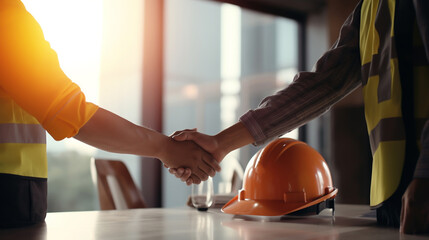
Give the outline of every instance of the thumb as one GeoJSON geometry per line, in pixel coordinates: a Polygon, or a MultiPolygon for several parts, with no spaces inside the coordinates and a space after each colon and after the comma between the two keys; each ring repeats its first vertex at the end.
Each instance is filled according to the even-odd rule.
{"type": "Polygon", "coordinates": [[[176,131],[172,134],[169,136],[172,138],[174,138],[184,132],[196,132],[197,130],[197,128],[192,128],[194,129],[188,129],[177,131],[176,131]]]}
{"type": "Polygon", "coordinates": [[[182,141],[191,140],[193,139],[192,135],[193,136],[192,132],[187,131],[183,131],[178,134],[171,137],[173,138],[173,139],[177,141],[182,141]]]}

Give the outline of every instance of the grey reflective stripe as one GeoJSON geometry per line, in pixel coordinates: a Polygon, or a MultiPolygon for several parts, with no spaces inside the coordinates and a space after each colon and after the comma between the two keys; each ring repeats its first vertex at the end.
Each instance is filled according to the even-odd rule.
{"type": "MultiPolygon", "coordinates": [[[[372,151],[374,155],[374,153],[378,147],[379,143],[382,141],[390,141],[405,140],[405,131],[403,127],[403,119],[398,117],[399,118],[394,118],[382,119],[377,125],[370,133],[370,142],[372,151]],[[386,128],[387,130],[382,131],[386,128]]],[[[428,119],[426,118],[419,118],[415,120],[415,126],[416,136],[416,141],[420,140],[420,136],[423,130],[424,125],[428,119]]]]}
{"type": "Polygon", "coordinates": [[[388,118],[380,120],[380,121],[375,128],[371,131],[370,136],[370,142],[373,155],[377,149],[380,142],[387,141],[392,141],[405,140],[405,130],[403,126],[403,119],[399,117],[397,118],[388,118]]]}
{"type": "Polygon", "coordinates": [[[46,144],[46,133],[44,129],[38,124],[21,124],[7,123],[5,124],[0,124],[0,143],[29,143],[46,144]]]}

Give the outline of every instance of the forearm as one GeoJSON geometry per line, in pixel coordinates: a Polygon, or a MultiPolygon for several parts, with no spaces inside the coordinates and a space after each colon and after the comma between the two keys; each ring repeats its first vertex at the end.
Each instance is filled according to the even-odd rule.
{"type": "Polygon", "coordinates": [[[219,144],[218,149],[221,149],[223,151],[222,155],[224,156],[230,152],[236,149],[240,148],[244,146],[252,143],[255,141],[254,139],[246,127],[240,122],[239,122],[220,132],[216,135],[214,136],[216,140],[217,143],[219,144]]]}
{"type": "Polygon", "coordinates": [[[136,125],[104,109],[99,108],[88,122],[79,131],[75,138],[85,143],[106,151],[112,152],[154,157],[160,159],[165,166],[175,168],[182,167],[191,169],[195,177],[196,184],[202,180],[206,180],[208,176],[214,176],[216,171],[220,171],[220,166],[212,156],[191,141],[177,142],[170,138],[162,134],[150,129],[136,125]]]}
{"type": "Polygon", "coordinates": [[[110,152],[132,154],[143,156],[159,157],[161,151],[160,147],[168,145],[168,138],[162,134],[147,128],[136,125],[117,115],[100,107],[90,120],[80,129],[78,134],[73,137],[78,140],[95,147],[110,152]]]}
{"type": "Polygon", "coordinates": [[[348,18],[341,29],[340,36],[334,46],[328,51],[317,61],[314,72],[302,72],[296,75],[293,84],[271,96],[265,98],[257,109],[251,110],[241,117],[240,120],[246,127],[255,139],[255,144],[259,145],[267,142],[302,125],[328,111],[330,107],[355,89],[361,85],[360,70],[359,35],[360,13],[360,4],[348,18]]]}

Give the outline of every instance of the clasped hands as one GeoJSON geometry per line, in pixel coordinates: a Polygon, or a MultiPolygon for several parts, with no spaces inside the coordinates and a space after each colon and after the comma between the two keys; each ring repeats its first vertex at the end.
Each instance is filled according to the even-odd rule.
{"type": "Polygon", "coordinates": [[[211,136],[197,132],[196,129],[188,129],[174,132],[170,137],[173,141],[183,143],[192,143],[198,146],[188,150],[188,154],[195,156],[201,156],[201,161],[195,160],[200,163],[196,167],[192,162],[181,166],[166,164],[164,161],[164,167],[168,168],[170,173],[174,175],[188,185],[194,184],[198,184],[208,179],[208,175],[212,177],[221,170],[219,164],[226,154],[219,147],[218,141],[215,136],[211,136]]]}

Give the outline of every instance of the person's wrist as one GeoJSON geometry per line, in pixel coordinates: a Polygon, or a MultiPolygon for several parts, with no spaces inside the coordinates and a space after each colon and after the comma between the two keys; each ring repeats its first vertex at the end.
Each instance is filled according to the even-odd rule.
{"type": "Polygon", "coordinates": [[[154,145],[154,157],[160,160],[165,166],[169,167],[167,162],[165,162],[165,160],[169,151],[166,151],[166,149],[172,149],[172,139],[168,137],[161,134],[160,135],[158,141],[154,141],[157,143],[155,144],[154,145]]]}
{"type": "Polygon", "coordinates": [[[221,134],[218,134],[213,136],[215,143],[216,149],[214,153],[213,154],[215,158],[218,162],[221,162],[226,155],[234,149],[231,149],[231,145],[227,144],[227,142],[224,138],[225,135],[221,134]]]}
{"type": "Polygon", "coordinates": [[[232,126],[218,133],[215,137],[218,151],[222,158],[232,151],[248,144],[252,143],[254,140],[252,136],[242,123],[238,122],[232,126]]]}

